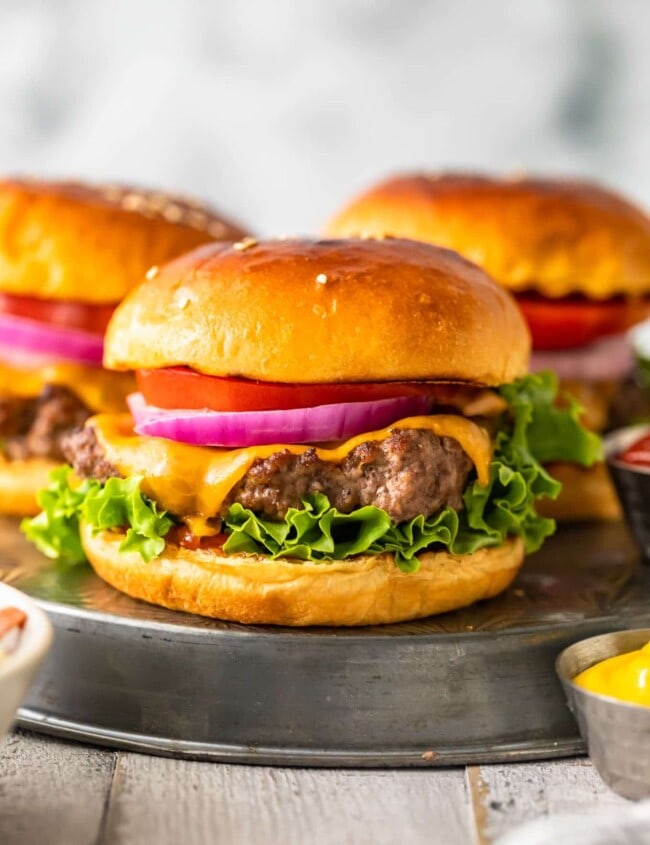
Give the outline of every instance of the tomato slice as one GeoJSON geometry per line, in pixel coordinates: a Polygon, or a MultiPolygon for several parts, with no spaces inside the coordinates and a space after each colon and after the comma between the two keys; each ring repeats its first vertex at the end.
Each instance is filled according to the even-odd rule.
{"type": "Polygon", "coordinates": [[[54,300],[0,293],[0,313],[28,318],[55,326],[81,330],[98,334],[104,334],[109,321],[115,309],[115,305],[98,305],[69,300],[54,300]]]}
{"type": "Polygon", "coordinates": [[[171,367],[159,369],[145,369],[136,371],[137,384],[148,404],[167,409],[207,409],[219,411],[247,411],[301,408],[342,402],[369,401],[413,395],[424,395],[444,401],[445,390],[450,394],[457,391],[457,387],[421,382],[292,384],[265,382],[236,378],[211,376],[198,373],[186,367],[171,367]]]}
{"type": "Polygon", "coordinates": [[[555,300],[532,294],[522,294],[515,298],[527,321],[532,335],[533,349],[544,350],[578,348],[605,337],[621,333],[650,316],[650,300],[615,298],[603,301],[593,301],[581,296],[573,296],[555,300]]]}

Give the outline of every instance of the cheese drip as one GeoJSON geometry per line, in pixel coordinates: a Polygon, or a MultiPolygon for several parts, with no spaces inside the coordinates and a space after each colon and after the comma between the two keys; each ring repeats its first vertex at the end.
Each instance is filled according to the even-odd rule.
{"type": "MultiPolygon", "coordinates": [[[[205,520],[218,514],[229,493],[248,471],[256,459],[268,457],[284,449],[297,456],[309,450],[310,445],[282,444],[264,445],[235,449],[195,446],[165,439],[133,434],[131,415],[97,415],[86,423],[92,427],[108,461],[125,477],[142,475],[141,490],[162,507],[187,522],[195,534],[215,533],[205,520]]],[[[449,437],[457,440],[474,464],[480,484],[488,484],[491,443],[487,432],[469,419],[453,415],[434,415],[405,418],[384,429],[356,436],[332,448],[315,448],[320,460],[339,463],[357,446],[366,441],[383,441],[395,429],[425,429],[440,437],[449,437]]]]}
{"type": "Polygon", "coordinates": [[[109,371],[102,368],[62,362],[54,362],[43,367],[31,370],[0,364],[0,394],[27,397],[38,395],[46,384],[55,384],[70,388],[93,412],[120,412],[126,408],[126,396],[135,389],[135,381],[132,373],[118,373],[109,371]]]}

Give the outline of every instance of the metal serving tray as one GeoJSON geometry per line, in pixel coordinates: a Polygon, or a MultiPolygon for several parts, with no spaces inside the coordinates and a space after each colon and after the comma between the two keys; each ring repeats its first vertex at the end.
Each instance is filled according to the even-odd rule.
{"type": "Polygon", "coordinates": [[[323,766],[399,766],[444,765],[556,757],[584,750],[554,671],[554,659],[565,646],[581,638],[621,628],[650,626],[650,567],[641,566],[624,525],[574,526],[562,530],[526,563],[514,586],[503,596],[467,609],[413,623],[352,629],[295,629],[229,624],[177,613],[133,600],[105,585],[88,567],[66,568],[45,560],[23,540],[14,521],[0,521],[0,578],[32,595],[49,614],[55,626],[54,647],[18,719],[20,725],[44,732],[153,753],[236,762],[323,766]]]}

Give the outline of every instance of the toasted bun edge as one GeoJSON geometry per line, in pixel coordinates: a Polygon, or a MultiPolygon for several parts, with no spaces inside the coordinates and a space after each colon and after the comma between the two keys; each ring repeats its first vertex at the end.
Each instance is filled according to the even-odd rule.
{"type": "Polygon", "coordinates": [[[208,551],[191,551],[168,544],[159,558],[144,562],[137,552],[119,552],[119,546],[125,535],[111,532],[94,533],[87,525],[82,527],[82,541],[89,560],[98,575],[115,588],[133,597],[172,609],[239,623],[291,626],[355,626],[393,623],[450,611],[499,594],[512,582],[525,556],[521,539],[510,539],[503,546],[482,549],[470,555],[454,556],[444,551],[420,554],[420,570],[415,573],[403,573],[396,565],[392,555],[362,555],[349,560],[321,563],[274,560],[256,556],[222,556],[208,551]]]}

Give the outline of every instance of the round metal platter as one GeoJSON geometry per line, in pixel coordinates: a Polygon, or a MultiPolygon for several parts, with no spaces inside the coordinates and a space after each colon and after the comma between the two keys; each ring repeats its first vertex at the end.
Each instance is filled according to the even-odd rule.
{"type": "Polygon", "coordinates": [[[565,646],[581,638],[623,628],[650,626],[650,567],[641,565],[623,524],[561,528],[542,550],[528,560],[513,587],[501,597],[463,610],[411,623],[352,629],[294,629],[230,624],[173,612],[127,598],[100,581],[89,567],[64,567],[45,560],[23,540],[14,521],[0,521],[0,578],[30,594],[49,613],[56,630],[55,644],[19,717],[19,724],[45,732],[154,753],[236,762],[324,766],[396,766],[447,765],[551,757],[577,753],[584,750],[554,671],[554,659],[565,646]]]}

